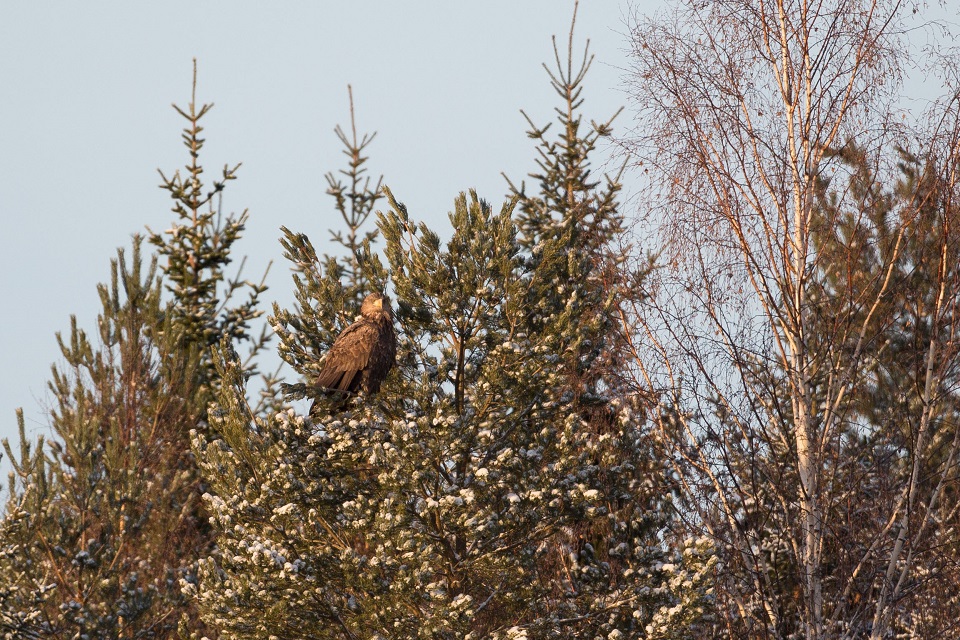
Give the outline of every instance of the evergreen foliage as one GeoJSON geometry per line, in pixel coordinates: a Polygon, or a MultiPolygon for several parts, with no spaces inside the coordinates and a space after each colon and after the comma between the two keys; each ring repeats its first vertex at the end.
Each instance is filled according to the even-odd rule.
{"type": "Polygon", "coordinates": [[[198,521],[197,477],[183,436],[201,419],[196,351],[183,348],[183,333],[162,301],[155,261],[144,269],[139,239],[135,238],[129,262],[123,250],[111,264],[111,282],[98,288],[103,308],[93,337],[78,327],[74,317],[68,338],[58,337],[65,364],[54,368],[50,387],[57,403],[51,415],[54,438],[45,446],[42,438],[31,448],[21,427],[21,452],[14,465],[4,526],[7,568],[2,589],[19,593],[13,607],[39,637],[120,638],[170,638],[187,603],[176,587],[178,578],[191,572],[190,563],[205,551],[204,523],[198,521]]]}
{"type": "MultiPolygon", "coordinates": [[[[210,347],[250,341],[252,358],[263,345],[266,333],[252,341],[249,331],[263,286],[223,275],[247,216],[222,218],[213,208],[213,198],[236,173],[230,168],[208,193],[202,181],[200,121],[212,105],[196,108],[193,99],[187,111],[174,107],[189,122],[183,137],[190,156],[186,177],[164,178],[163,188],[171,194],[179,221],[165,234],[150,233],[158,255],[144,265],[140,238],[134,238],[132,253],[118,252],[109,283],[98,288],[103,308],[92,336],[79,327],[74,317],[67,338],[58,337],[65,365],[54,367],[50,387],[56,403],[51,415],[52,439],[31,446],[21,425],[20,456],[14,457],[8,442],[3,443],[14,465],[4,519],[0,564],[0,627],[9,637],[106,638],[173,638],[181,632],[195,638],[204,632],[192,601],[183,594],[179,581],[195,582],[196,562],[210,551],[212,532],[200,501],[201,482],[190,447],[189,433],[206,425],[208,405],[219,387],[210,347]],[[233,299],[245,293],[247,298],[235,306],[233,299]],[[166,258],[160,278],[159,257],[166,258]]],[[[247,378],[256,371],[248,361],[243,370],[247,378]]]]}
{"type": "Polygon", "coordinates": [[[524,113],[530,128],[528,136],[537,142],[537,172],[530,175],[537,185],[536,191],[528,192],[524,181],[518,186],[507,177],[511,193],[518,201],[519,242],[531,272],[536,272],[541,279],[531,280],[530,303],[554,305],[537,320],[531,317],[529,330],[550,332],[545,323],[572,326],[571,320],[577,319],[584,331],[559,350],[567,354],[564,369],[572,388],[589,399],[597,395],[596,384],[604,377],[607,384],[618,363],[608,360],[618,352],[612,346],[619,327],[618,309],[625,296],[635,295],[639,288],[626,286],[624,263],[629,247],[622,245],[624,219],[617,200],[621,187],[620,179],[625,163],[615,175],[605,174],[601,180],[592,175],[591,160],[598,145],[611,137],[613,121],[618,114],[601,123],[591,121],[589,129],[584,133],[582,106],[583,83],[593,60],[587,41],[579,68],[575,67],[573,49],[574,20],[569,35],[566,64],[562,63],[555,37],[553,43],[556,70],[544,65],[554,90],[561,101],[556,122],[539,127],[524,113]],[[548,134],[554,123],[561,129],[555,138],[548,134]],[[597,347],[609,343],[611,348],[597,347]],[[557,295],[572,292],[579,295],[557,295]]]}
{"type": "MultiPolygon", "coordinates": [[[[213,107],[213,103],[196,105],[196,67],[195,63],[191,100],[186,110],[174,105],[174,109],[188,122],[181,135],[191,160],[169,178],[160,170],[161,188],[170,194],[176,219],[170,228],[162,233],[151,232],[148,238],[165,261],[162,265],[167,289],[176,302],[170,309],[184,330],[187,346],[197,348],[202,362],[203,386],[210,386],[208,398],[215,396],[218,381],[211,358],[211,347],[217,346],[224,336],[236,344],[250,342],[250,350],[244,365],[248,375],[256,375],[256,356],[265,346],[269,336],[268,327],[264,326],[258,336],[251,335],[251,323],[263,313],[258,307],[260,295],[267,289],[262,281],[257,283],[242,279],[244,259],[234,277],[227,277],[226,270],[233,260],[233,245],[242,236],[249,213],[223,215],[220,208],[222,194],[228,182],[234,180],[240,165],[223,167],[221,178],[208,187],[202,177],[204,169],[199,159],[205,140],[200,135],[203,131],[200,121],[213,107]],[[234,302],[241,293],[247,297],[240,302],[234,302]]],[[[265,399],[272,398],[272,380],[267,377],[265,399]]]]}
{"type": "Polygon", "coordinates": [[[386,190],[392,210],[379,216],[396,297],[404,364],[375,398],[364,398],[314,424],[290,410],[263,419],[244,408],[242,378],[225,357],[226,379],[213,441],[196,436],[197,453],[211,487],[207,499],[220,531],[219,553],[204,562],[197,596],[207,622],[233,637],[566,637],[644,633],[646,625],[676,633],[702,606],[712,565],[701,543],[689,542],[672,565],[657,537],[668,502],[657,483],[663,471],[652,457],[642,411],[626,398],[609,402],[616,418],[602,433],[588,427],[565,383],[556,346],[567,342],[555,333],[526,333],[528,319],[544,311],[529,306],[529,284],[541,274],[525,272],[509,201],[496,213],[474,194],[459,196],[450,217],[454,234],[445,245],[428,227],[412,222],[404,207],[386,190]]]}
{"type": "MultiPolygon", "coordinates": [[[[377,396],[359,398],[311,421],[291,409],[264,416],[249,412],[237,363],[223,351],[224,384],[212,435],[195,435],[195,449],[211,488],[206,498],[220,534],[218,552],[204,562],[195,593],[206,621],[233,638],[461,637],[685,637],[708,614],[714,558],[705,540],[663,541],[671,497],[639,397],[623,394],[617,383],[620,341],[613,327],[623,281],[611,276],[620,267],[615,248],[620,226],[615,178],[601,191],[589,176],[587,157],[607,125],[581,139],[578,95],[582,73],[563,81],[562,137],[556,142],[539,133],[542,173],[536,196],[518,192],[496,212],[473,192],[457,197],[450,218],[450,240],[415,220],[385,187],[390,210],[378,214],[378,230],[385,240],[384,262],[366,248],[349,256],[364,281],[379,290],[392,285],[399,340],[398,365],[377,396]]],[[[275,307],[273,322],[283,357],[307,382],[286,387],[291,398],[310,396],[309,382],[334,336],[351,321],[356,281],[336,258],[320,259],[307,236],[284,229],[283,246],[294,267],[297,304],[292,311],[275,307]]]]}
{"type": "Polygon", "coordinates": [[[351,93],[351,134],[335,129],[349,161],[340,174],[327,174],[328,190],[346,227],[331,238],[347,255],[319,255],[306,235],[283,229],[282,246],[293,266],[296,303],[290,310],[275,306],[271,321],[282,357],[303,379],[276,395],[270,378],[255,405],[246,390],[269,331],[252,333],[263,285],[226,275],[248,215],[221,215],[219,198],[239,167],[226,167],[211,187],[203,183],[201,120],[213,105],[196,104],[196,78],[182,136],[190,158],[183,170],[161,178],[176,217],[171,229],[148,235],[157,255],[145,261],[139,238],[112,263],[112,280],[99,288],[103,309],[92,337],[73,320],[70,335],[60,341],[66,365],[53,368],[53,439],[29,442],[21,425],[20,453],[15,459],[8,504],[0,528],[0,633],[5,638],[526,638],[683,638],[703,632],[713,621],[717,559],[708,539],[677,535],[674,488],[657,433],[646,418],[646,396],[624,384],[627,339],[620,329],[624,303],[636,303],[649,265],[627,274],[618,175],[594,179],[590,161],[613,121],[582,126],[582,84],[591,63],[588,49],[574,71],[571,29],[567,63],[547,72],[561,100],[556,138],[529,121],[538,156],[534,191],[508,181],[511,197],[497,210],[470,190],[454,200],[449,240],[414,219],[388,189],[367,176],[367,151],[374,135],[357,136],[351,93]],[[312,397],[311,382],[335,336],[351,322],[365,293],[391,289],[399,339],[398,365],[376,396],[356,398],[307,418],[283,402],[312,397]],[[390,205],[370,223],[381,197],[390,205]]]}
{"type": "MultiPolygon", "coordinates": [[[[347,231],[331,230],[331,241],[341,246],[346,252],[342,275],[347,310],[354,315],[359,312],[360,303],[367,292],[377,288],[369,279],[368,270],[360,264],[370,254],[371,246],[377,240],[379,230],[367,223],[381,197],[382,176],[373,184],[365,166],[370,157],[364,155],[377,133],[357,135],[352,89],[348,86],[350,109],[350,137],[339,125],[334,130],[348,159],[347,167],[335,173],[331,172],[325,175],[328,185],[327,193],[335,199],[335,209],[342,219],[347,231]]],[[[324,260],[331,267],[339,263],[328,255],[324,260]]]]}
{"type": "MultiPolygon", "coordinates": [[[[347,228],[346,235],[339,231],[331,231],[331,240],[347,252],[345,256],[326,254],[319,257],[308,236],[282,227],[284,255],[292,265],[296,303],[291,311],[274,304],[272,324],[279,341],[278,353],[308,381],[320,372],[320,358],[329,349],[339,332],[351,323],[358,314],[362,300],[371,291],[385,291],[388,275],[371,247],[379,235],[379,230],[365,228],[376,203],[381,197],[382,176],[373,184],[366,174],[367,149],[377,134],[363,134],[358,140],[351,89],[350,96],[351,137],[347,136],[339,125],[334,130],[348,159],[347,167],[337,172],[345,179],[346,184],[333,172],[327,174],[328,194],[334,198],[335,208],[347,228]]],[[[284,383],[282,387],[289,398],[305,398],[314,396],[305,383],[284,383]]]]}

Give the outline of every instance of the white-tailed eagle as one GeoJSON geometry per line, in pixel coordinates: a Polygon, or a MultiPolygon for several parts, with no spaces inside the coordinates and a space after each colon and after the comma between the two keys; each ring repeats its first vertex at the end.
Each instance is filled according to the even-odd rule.
{"type": "MultiPolygon", "coordinates": [[[[324,358],[322,368],[315,381],[316,389],[325,395],[339,397],[344,400],[361,391],[366,395],[378,392],[383,381],[396,362],[396,338],[389,299],[380,293],[371,293],[362,301],[360,318],[341,332],[324,358]]],[[[314,414],[315,401],[309,413],[314,414]]]]}

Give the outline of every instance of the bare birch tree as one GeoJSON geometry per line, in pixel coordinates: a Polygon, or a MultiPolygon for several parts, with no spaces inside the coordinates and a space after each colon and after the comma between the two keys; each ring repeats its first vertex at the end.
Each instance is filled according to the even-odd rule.
{"type": "Polygon", "coordinates": [[[633,324],[637,367],[642,384],[661,393],[655,419],[673,444],[675,472],[684,493],[689,525],[713,536],[724,555],[717,596],[731,635],[757,637],[885,637],[913,594],[937,582],[918,578],[928,550],[947,548],[939,535],[956,516],[943,501],[955,481],[958,430],[953,409],[957,384],[956,122],[954,101],[928,140],[922,182],[899,190],[865,185],[841,150],[855,140],[865,174],[878,182],[899,180],[892,148],[906,136],[891,116],[901,78],[911,61],[906,33],[917,6],[894,0],[680,0],[672,10],[631,26],[635,65],[630,81],[640,118],[632,149],[650,179],[650,210],[663,263],[649,304],[624,321],[633,324]],[[906,329],[900,294],[918,268],[916,243],[923,243],[928,295],[913,297],[922,372],[913,381],[885,387],[877,381],[891,378],[891,345],[906,329]],[[867,390],[895,394],[906,411],[879,416],[864,409],[867,390]],[[871,217],[884,197],[889,204],[879,217],[871,217]]]}

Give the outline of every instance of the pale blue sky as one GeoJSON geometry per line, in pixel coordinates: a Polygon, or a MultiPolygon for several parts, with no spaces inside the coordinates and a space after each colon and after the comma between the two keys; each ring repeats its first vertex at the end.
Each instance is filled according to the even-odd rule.
{"type": "MultiPolygon", "coordinates": [[[[159,231],[172,219],[168,197],[158,187],[157,167],[171,173],[187,160],[179,136],[183,122],[169,106],[189,102],[192,57],[199,59],[198,101],[217,103],[205,120],[207,143],[203,160],[211,178],[226,163],[244,162],[237,179],[226,192],[225,209],[250,209],[250,224],[238,251],[250,255],[248,275],[260,274],[269,259],[275,262],[265,300],[290,303],[290,277],[277,240],[281,224],[308,233],[321,251],[327,248],[327,229],[336,224],[323,174],[343,166],[333,126],[348,125],[347,84],[353,84],[359,130],[378,132],[369,163],[416,216],[445,231],[447,213],[457,192],[474,187],[488,200],[498,202],[507,190],[500,171],[517,178],[534,169],[534,152],[520,108],[542,123],[552,119],[556,101],[540,62],[552,61],[551,34],[565,42],[573,0],[354,2],[3,2],[0,7],[0,205],[4,231],[0,236],[0,301],[0,437],[16,438],[15,407],[23,406],[30,434],[48,433],[48,370],[60,357],[53,334],[68,330],[70,313],[91,330],[100,307],[95,286],[108,278],[109,259],[147,224],[159,231]]],[[[624,0],[582,0],[577,22],[577,48],[589,37],[596,60],[587,84],[585,115],[596,120],[609,117],[625,100],[620,81],[628,64],[624,0]]],[[[654,0],[632,4],[655,7],[654,0]]]]}
{"type": "MultiPolygon", "coordinates": [[[[342,166],[341,150],[332,130],[336,124],[348,125],[347,84],[353,85],[359,131],[378,131],[369,162],[415,216],[446,232],[446,215],[457,192],[471,188],[495,203],[507,192],[501,171],[519,179],[534,168],[535,153],[520,108],[545,125],[557,103],[541,63],[552,61],[551,34],[565,42],[574,0],[286,1],[50,2],[0,2],[0,263],[0,302],[0,437],[16,438],[15,408],[23,406],[30,436],[48,433],[49,366],[60,359],[54,334],[69,329],[69,314],[76,314],[81,326],[91,330],[100,307],[95,286],[109,277],[109,260],[147,225],[160,231],[172,220],[169,198],[158,187],[157,167],[170,173],[187,160],[179,138],[183,122],[169,105],[189,102],[192,58],[199,59],[199,101],[217,103],[204,122],[208,141],[203,160],[211,178],[226,163],[244,162],[226,194],[225,209],[250,211],[250,224],[238,251],[249,256],[248,276],[255,277],[274,260],[265,301],[291,302],[290,274],[277,241],[281,224],[309,234],[320,251],[329,250],[327,229],[337,224],[322,175],[342,166]]],[[[629,61],[625,15],[660,7],[659,0],[581,0],[575,47],[590,39],[596,61],[587,82],[584,111],[588,118],[605,119],[626,102],[622,80],[629,61]]],[[[916,98],[941,92],[922,75],[912,75],[905,95],[916,98]]],[[[957,10],[951,0],[934,12],[956,22],[957,10]]],[[[912,35],[918,48],[936,37],[930,29],[912,35]]],[[[629,126],[629,109],[618,122],[629,126]]]]}

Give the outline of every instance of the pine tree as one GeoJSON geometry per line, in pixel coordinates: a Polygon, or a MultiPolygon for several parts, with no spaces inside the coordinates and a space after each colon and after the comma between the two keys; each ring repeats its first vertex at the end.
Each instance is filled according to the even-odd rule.
{"type": "MultiPolygon", "coordinates": [[[[264,342],[248,334],[263,286],[224,277],[234,243],[242,231],[246,215],[221,217],[213,208],[214,194],[221,192],[236,170],[225,169],[224,179],[206,194],[202,179],[200,121],[211,105],[195,108],[193,100],[187,110],[176,109],[189,121],[183,137],[190,155],[186,178],[164,178],[163,188],[172,195],[179,220],[166,234],[150,234],[159,253],[144,267],[140,239],[135,237],[131,256],[121,251],[113,262],[110,282],[98,288],[103,308],[93,334],[86,333],[73,318],[69,335],[59,339],[65,365],[54,367],[50,388],[56,403],[50,419],[54,437],[31,446],[21,428],[20,456],[14,459],[9,443],[3,443],[15,465],[4,520],[0,583],[0,621],[13,637],[146,638],[199,637],[203,632],[192,601],[181,592],[182,583],[194,583],[197,561],[209,552],[211,530],[200,500],[201,482],[190,446],[190,431],[206,428],[208,405],[220,388],[210,347],[251,341],[251,358],[264,342]],[[246,293],[247,299],[234,306],[233,297],[246,293]],[[160,278],[159,257],[167,258],[160,278]]],[[[243,369],[246,378],[256,371],[249,362],[243,369]]]]}
{"type": "MultiPolygon", "coordinates": [[[[41,638],[45,627],[42,608],[51,589],[49,585],[36,583],[29,569],[23,564],[24,547],[21,543],[23,528],[22,521],[29,517],[28,509],[39,501],[35,498],[18,501],[8,500],[4,517],[0,522],[0,576],[4,576],[0,583],[0,636],[5,640],[23,639],[34,640],[41,638]]],[[[19,472],[27,469],[28,482],[33,481],[35,496],[46,496],[46,474],[44,456],[33,456],[32,444],[26,437],[22,410],[17,412],[20,440],[19,472]]],[[[17,487],[15,476],[10,474],[9,495],[13,496],[17,487]]],[[[6,440],[4,446],[10,459],[15,459],[6,440]]],[[[42,436],[38,439],[37,447],[42,450],[44,442],[42,436]]]]}
{"type": "MultiPolygon", "coordinates": [[[[474,193],[459,195],[450,216],[452,237],[445,243],[384,189],[391,208],[377,217],[386,245],[384,259],[367,252],[359,262],[377,288],[392,284],[399,340],[398,366],[376,397],[359,397],[342,409],[307,420],[292,409],[261,417],[245,409],[242,375],[228,353],[223,354],[224,385],[212,439],[198,434],[194,443],[211,487],[206,498],[219,528],[219,552],[204,563],[196,595],[206,621],[232,638],[317,637],[685,637],[708,616],[714,559],[708,541],[694,539],[662,541],[671,501],[639,397],[624,393],[617,377],[616,305],[620,264],[613,249],[620,228],[615,179],[599,194],[588,177],[586,156],[571,163],[558,149],[565,144],[588,153],[596,141],[582,142],[575,126],[567,127],[561,144],[541,140],[548,164],[537,197],[518,194],[496,212],[474,193]],[[515,216],[517,200],[530,212],[515,216]],[[571,198],[555,196],[569,185],[571,198]]],[[[306,236],[285,230],[284,246],[295,267],[297,306],[292,312],[275,308],[274,324],[284,358],[309,382],[287,387],[294,397],[306,394],[319,357],[346,322],[343,268],[321,259],[306,236]]]]}
{"type": "Polygon", "coordinates": [[[198,595],[207,622],[236,637],[351,636],[413,637],[512,636],[523,633],[568,637],[616,632],[637,635],[663,609],[686,610],[670,599],[666,583],[675,569],[655,541],[660,501],[652,483],[659,469],[650,456],[640,410],[625,401],[616,402],[617,420],[601,435],[586,427],[558,369],[557,334],[526,332],[528,318],[540,311],[529,306],[529,283],[537,275],[525,273],[509,202],[496,214],[474,194],[458,197],[451,218],[454,234],[444,246],[434,232],[412,220],[387,191],[393,209],[379,218],[398,307],[403,365],[376,397],[364,399],[313,424],[290,411],[262,420],[243,408],[242,379],[234,374],[224,389],[216,431],[225,437],[196,443],[212,489],[207,499],[220,528],[220,552],[204,564],[198,595]]]}
{"type": "Polygon", "coordinates": [[[43,438],[31,449],[21,429],[21,456],[14,460],[8,443],[4,443],[14,465],[4,524],[10,572],[3,576],[20,595],[15,609],[32,618],[32,628],[43,637],[107,637],[170,638],[189,603],[180,595],[177,580],[191,571],[189,563],[203,552],[204,538],[198,535],[196,476],[182,439],[202,416],[198,396],[196,352],[182,349],[183,332],[165,310],[156,273],[156,262],[143,269],[139,239],[135,239],[129,263],[123,250],[113,262],[111,282],[99,288],[103,308],[93,337],[78,327],[74,317],[68,338],[59,340],[65,365],[54,367],[50,388],[57,402],[52,414],[54,437],[45,448],[43,438]]]}
{"type": "MultiPolygon", "coordinates": [[[[204,563],[196,595],[206,621],[234,638],[353,637],[685,637],[708,615],[714,559],[708,541],[693,539],[662,540],[672,497],[644,417],[643,397],[628,393],[619,378],[618,302],[630,292],[617,249],[623,221],[616,204],[619,182],[609,177],[601,190],[590,177],[588,158],[610,123],[580,135],[580,85],[589,63],[551,78],[564,101],[558,142],[536,130],[542,169],[537,195],[527,195],[521,187],[497,213],[474,193],[459,195],[449,219],[453,236],[445,243],[384,189],[391,209],[378,215],[378,229],[386,241],[385,262],[368,250],[352,253],[365,280],[379,289],[392,284],[399,341],[398,366],[375,397],[360,398],[332,413],[307,419],[290,409],[264,418],[245,409],[243,380],[235,361],[224,351],[221,366],[226,377],[212,437],[197,436],[195,446],[211,488],[206,498],[220,532],[218,553],[204,563]]],[[[293,397],[306,396],[320,356],[351,318],[348,272],[336,259],[321,260],[306,235],[285,230],[284,249],[294,265],[297,305],[293,311],[276,308],[273,321],[284,357],[308,382],[286,387],[293,397]]]]}
{"type": "Polygon", "coordinates": [[[895,163],[892,179],[884,180],[880,162],[851,141],[835,152],[846,168],[846,184],[823,180],[818,197],[820,224],[814,231],[816,247],[826,257],[815,274],[810,307],[818,331],[813,338],[828,342],[851,324],[866,326],[861,347],[850,341],[835,349],[862,371],[858,384],[851,388],[844,408],[850,422],[835,456],[836,519],[847,524],[836,528],[829,539],[836,586],[851,602],[850,611],[867,606],[896,581],[909,591],[898,606],[898,615],[886,622],[899,634],[929,637],[956,631],[958,599],[943,596],[956,583],[959,540],[956,535],[956,456],[960,448],[960,407],[956,393],[956,307],[960,294],[960,237],[955,230],[958,216],[952,184],[953,161],[949,155],[938,153],[935,140],[920,155],[899,147],[889,154],[895,163]],[[865,564],[848,586],[839,580],[854,571],[858,551],[884,538],[881,557],[893,555],[900,536],[907,542],[912,560],[891,571],[887,562],[865,564]],[[885,514],[908,486],[909,514],[887,535],[880,524],[890,520],[885,514]],[[889,291],[872,313],[855,305],[857,298],[877,290],[889,279],[889,291]],[[860,206],[853,208],[839,204],[838,189],[848,189],[860,206]]]}

